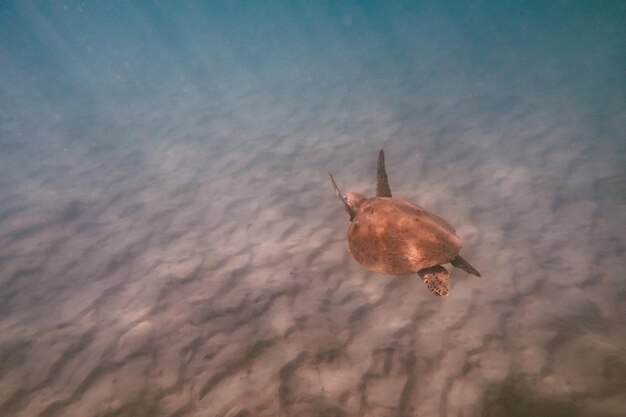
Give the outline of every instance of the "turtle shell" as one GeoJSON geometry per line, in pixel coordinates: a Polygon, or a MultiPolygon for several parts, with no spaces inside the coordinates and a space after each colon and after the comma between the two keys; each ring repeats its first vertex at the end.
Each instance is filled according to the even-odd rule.
{"type": "Polygon", "coordinates": [[[398,275],[413,273],[423,269],[447,263],[454,259],[462,247],[462,240],[457,236],[453,227],[442,218],[414,204],[400,199],[388,197],[375,197],[367,200],[360,206],[349,228],[348,237],[349,249],[355,260],[370,270],[385,274],[398,275]]]}

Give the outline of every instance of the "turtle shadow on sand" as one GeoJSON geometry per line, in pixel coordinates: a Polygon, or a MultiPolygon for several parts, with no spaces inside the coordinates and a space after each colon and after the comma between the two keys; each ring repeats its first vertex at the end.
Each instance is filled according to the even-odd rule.
{"type": "Polygon", "coordinates": [[[349,192],[343,197],[333,177],[329,172],[335,192],[340,199],[350,217],[350,224],[348,232],[348,242],[349,250],[355,260],[369,270],[389,275],[403,275],[417,272],[424,281],[429,291],[436,296],[447,296],[449,292],[449,272],[441,265],[448,263],[480,278],[480,273],[459,254],[463,242],[454,229],[447,221],[423,208],[404,200],[392,197],[385,168],[384,152],[381,148],[378,156],[377,173],[377,192],[375,197],[367,198],[357,192],[349,192]]]}

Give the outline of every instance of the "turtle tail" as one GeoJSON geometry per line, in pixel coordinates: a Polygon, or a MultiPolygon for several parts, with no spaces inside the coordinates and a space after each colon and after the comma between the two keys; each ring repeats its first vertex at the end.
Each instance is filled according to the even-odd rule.
{"type": "Polygon", "coordinates": [[[476,276],[481,277],[481,275],[478,270],[475,269],[472,265],[459,255],[457,255],[450,263],[454,266],[476,276]]]}

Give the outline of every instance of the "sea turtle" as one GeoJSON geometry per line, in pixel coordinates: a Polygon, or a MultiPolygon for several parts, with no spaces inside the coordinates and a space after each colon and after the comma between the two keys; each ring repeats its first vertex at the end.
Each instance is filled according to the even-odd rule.
{"type": "Polygon", "coordinates": [[[342,202],[350,217],[348,236],[349,250],[355,260],[370,270],[389,275],[401,275],[417,272],[424,281],[429,291],[438,296],[447,296],[449,291],[448,281],[449,273],[441,264],[449,263],[473,275],[480,276],[479,272],[458,254],[463,244],[461,238],[457,236],[454,229],[447,221],[423,208],[404,200],[392,197],[385,168],[384,152],[381,148],[378,156],[377,173],[377,192],[375,197],[367,198],[357,192],[348,192],[343,198],[333,177],[329,172],[335,192],[342,202]]]}

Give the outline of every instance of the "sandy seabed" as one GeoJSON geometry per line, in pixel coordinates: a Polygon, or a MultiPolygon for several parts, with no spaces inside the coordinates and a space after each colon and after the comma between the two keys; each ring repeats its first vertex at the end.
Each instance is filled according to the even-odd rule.
{"type": "Polygon", "coordinates": [[[603,132],[589,122],[584,101],[572,101],[565,84],[546,97],[514,94],[491,102],[476,93],[418,97],[399,94],[383,103],[365,99],[368,91],[329,97],[278,96],[252,82],[224,88],[219,102],[176,90],[165,100],[117,109],[105,106],[96,118],[74,111],[41,110],[48,118],[17,111],[5,119],[0,165],[0,416],[107,416],[619,416],[626,408],[626,284],[624,278],[626,190],[624,145],[619,142],[626,113],[607,114],[603,132]],[[384,146],[392,191],[447,218],[464,240],[463,255],[483,273],[482,279],[454,269],[449,298],[432,297],[417,276],[387,277],[365,271],[349,257],[346,242],[348,220],[332,190],[327,171],[332,171],[342,189],[374,193],[376,154],[384,146]]]}

